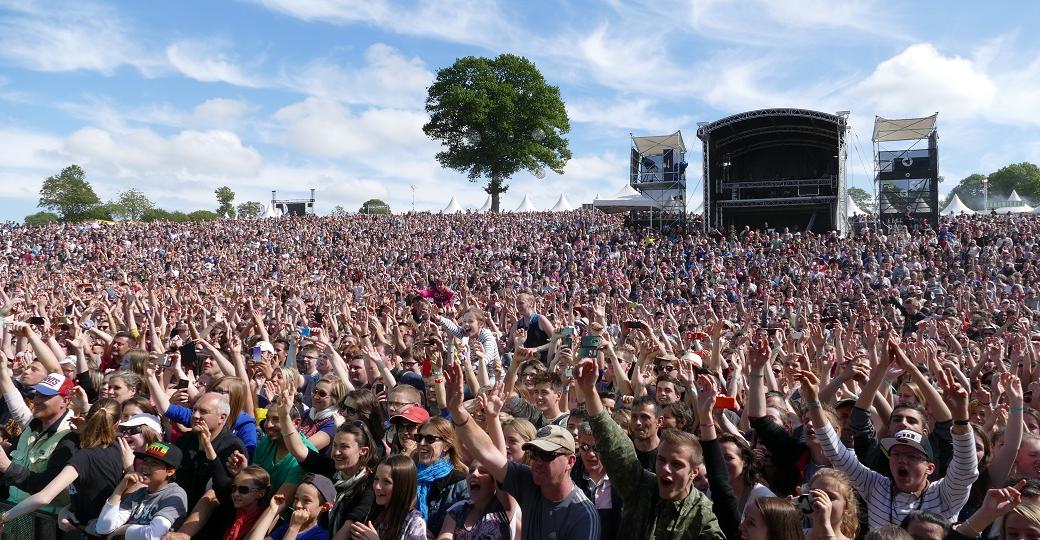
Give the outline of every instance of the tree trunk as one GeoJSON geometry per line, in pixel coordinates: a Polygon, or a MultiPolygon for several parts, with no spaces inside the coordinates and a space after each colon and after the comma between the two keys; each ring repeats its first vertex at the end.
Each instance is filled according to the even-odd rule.
{"type": "Polygon", "coordinates": [[[508,188],[503,186],[502,179],[500,175],[493,175],[489,181],[487,186],[485,189],[487,193],[491,196],[491,212],[497,213],[500,212],[500,194],[505,192],[508,188]]]}

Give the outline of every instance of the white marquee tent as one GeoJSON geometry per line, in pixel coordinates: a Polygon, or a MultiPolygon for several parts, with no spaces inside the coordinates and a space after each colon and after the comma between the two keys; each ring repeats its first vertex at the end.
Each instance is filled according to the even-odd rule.
{"type": "Polygon", "coordinates": [[[1019,195],[1017,194],[1017,190],[1013,190],[1008,199],[1007,198],[1007,202],[1015,202],[1022,203],[1023,201],[1019,195]]]}
{"type": "Polygon", "coordinates": [[[566,194],[561,194],[559,199],[550,211],[554,212],[563,211],[568,211],[575,210],[573,206],[566,197],[566,194]]]}
{"type": "Polygon", "coordinates": [[[612,198],[606,199],[597,199],[593,201],[593,206],[598,209],[606,213],[617,213],[635,209],[649,209],[653,208],[660,209],[662,205],[640,193],[626,183],[624,187],[616,194],[612,198]]]}
{"type": "Polygon", "coordinates": [[[448,204],[441,212],[446,214],[453,213],[461,213],[464,211],[462,207],[457,202],[455,197],[453,196],[448,204]]]}
{"type": "Polygon", "coordinates": [[[868,214],[858,207],[851,197],[848,197],[847,217],[851,218],[856,215],[865,215],[868,214]]]}
{"type": "Polygon", "coordinates": [[[940,213],[940,214],[944,216],[968,214],[974,214],[975,211],[966,206],[961,200],[958,195],[954,194],[954,196],[947,205],[940,213]]]}
{"type": "Polygon", "coordinates": [[[519,206],[513,212],[536,212],[537,210],[526,194],[525,195],[519,206]]]}
{"type": "Polygon", "coordinates": [[[489,212],[492,206],[492,200],[490,195],[489,194],[485,202],[477,211],[480,212],[489,212]]]}

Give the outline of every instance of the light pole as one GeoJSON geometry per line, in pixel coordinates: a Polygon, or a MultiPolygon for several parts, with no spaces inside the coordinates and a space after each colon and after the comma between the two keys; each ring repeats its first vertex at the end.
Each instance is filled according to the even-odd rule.
{"type": "Polygon", "coordinates": [[[989,210],[988,205],[988,177],[984,176],[981,181],[983,187],[984,203],[984,208],[983,212],[985,213],[989,210]]]}
{"type": "Polygon", "coordinates": [[[413,214],[415,211],[415,185],[411,183],[410,187],[412,192],[412,209],[411,207],[413,214]]]}

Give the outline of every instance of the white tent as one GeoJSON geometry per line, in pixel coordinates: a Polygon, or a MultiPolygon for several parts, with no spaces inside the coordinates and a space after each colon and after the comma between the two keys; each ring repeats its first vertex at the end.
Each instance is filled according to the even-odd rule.
{"type": "Polygon", "coordinates": [[[856,215],[866,215],[866,212],[859,208],[858,206],[851,197],[848,197],[848,202],[847,217],[851,218],[856,215]]]}
{"type": "Polygon", "coordinates": [[[489,212],[492,206],[492,200],[490,195],[489,195],[486,200],[484,204],[476,211],[481,212],[489,212]]]}
{"type": "Polygon", "coordinates": [[[1007,200],[1007,202],[1016,202],[1021,203],[1023,202],[1021,198],[1017,193],[1017,190],[1013,190],[1011,194],[1007,200]]]}
{"type": "Polygon", "coordinates": [[[273,204],[265,205],[262,211],[259,216],[259,218],[263,218],[280,217],[283,215],[283,211],[280,205],[273,204]]]}
{"type": "Polygon", "coordinates": [[[632,188],[628,183],[621,190],[611,198],[607,199],[596,199],[593,203],[594,207],[606,213],[615,213],[622,212],[634,209],[646,209],[655,208],[660,209],[661,205],[632,188]]]}
{"type": "Polygon", "coordinates": [[[537,210],[526,194],[518,207],[513,212],[536,212],[537,210]]]}
{"type": "Polygon", "coordinates": [[[461,213],[465,210],[458,204],[455,197],[453,196],[448,204],[441,212],[446,214],[449,213],[461,213]]]}
{"type": "Polygon", "coordinates": [[[958,195],[954,194],[954,196],[947,205],[940,213],[940,214],[944,216],[968,214],[974,214],[975,212],[964,204],[961,200],[958,195]]]}
{"type": "Polygon", "coordinates": [[[703,199],[702,201],[698,203],[696,207],[689,213],[693,214],[703,214],[704,210],[704,206],[703,199]]]}
{"type": "Polygon", "coordinates": [[[575,210],[571,203],[567,199],[565,194],[562,194],[556,204],[552,207],[550,211],[554,212],[563,211],[568,211],[575,210]]]}
{"type": "Polygon", "coordinates": [[[1003,207],[993,209],[997,214],[1020,213],[1029,213],[1034,211],[1034,208],[1028,206],[1028,205],[1023,204],[1019,206],[1003,207]]]}

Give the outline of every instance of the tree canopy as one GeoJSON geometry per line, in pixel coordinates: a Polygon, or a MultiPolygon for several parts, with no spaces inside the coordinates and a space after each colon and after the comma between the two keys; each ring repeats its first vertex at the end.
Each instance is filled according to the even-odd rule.
{"type": "Polygon", "coordinates": [[[60,216],[62,221],[73,222],[89,219],[104,218],[108,217],[100,199],[86,179],[84,169],[74,164],[64,168],[57,176],[50,176],[44,182],[40,192],[39,207],[51,210],[60,216]]]}
{"type": "Polygon", "coordinates": [[[254,201],[248,201],[237,205],[237,214],[239,218],[256,218],[260,216],[263,211],[263,206],[261,203],[254,201]]]}
{"type": "Polygon", "coordinates": [[[856,187],[852,187],[847,190],[848,195],[859,208],[865,212],[872,213],[876,211],[876,206],[875,201],[872,195],[863,189],[856,187]]]}
{"type": "Polygon", "coordinates": [[[370,199],[361,206],[358,212],[362,214],[379,215],[387,215],[391,214],[389,205],[380,199],[370,199]]]}
{"type": "Polygon", "coordinates": [[[154,207],[154,204],[150,201],[146,195],[136,188],[131,188],[120,193],[118,199],[109,203],[108,207],[113,217],[118,219],[135,221],[140,220],[146,211],[154,207]]]}
{"type": "Polygon", "coordinates": [[[219,216],[235,217],[235,209],[233,205],[235,194],[228,186],[222,186],[214,191],[219,205],[215,213],[219,216]]]}
{"type": "Polygon", "coordinates": [[[503,182],[521,169],[542,177],[546,168],[562,174],[564,165],[572,156],[564,136],[570,129],[567,113],[558,88],[548,84],[533,62],[519,56],[504,54],[493,59],[471,56],[458,59],[452,66],[439,70],[435,81],[428,91],[426,108],[431,120],[422,128],[426,135],[441,142],[444,149],[435,156],[444,167],[467,173],[471,181],[488,178],[485,190],[492,197],[492,211],[499,211],[500,195],[509,189],[503,182]]]}

